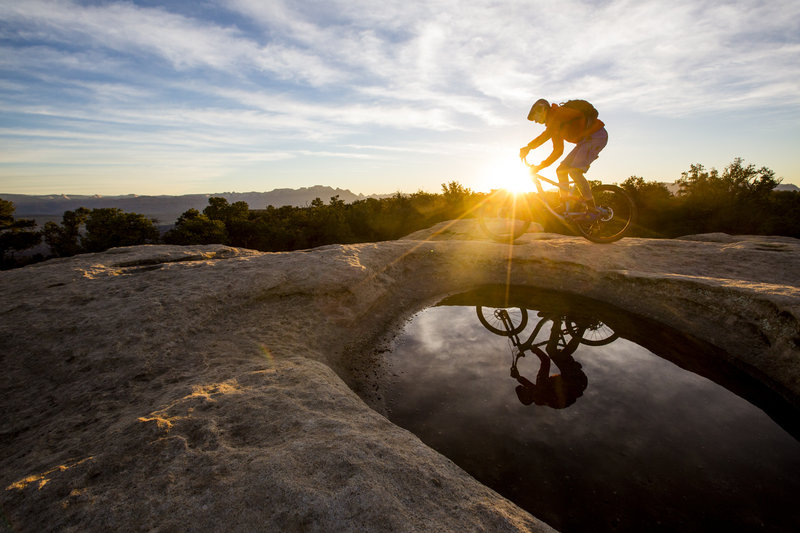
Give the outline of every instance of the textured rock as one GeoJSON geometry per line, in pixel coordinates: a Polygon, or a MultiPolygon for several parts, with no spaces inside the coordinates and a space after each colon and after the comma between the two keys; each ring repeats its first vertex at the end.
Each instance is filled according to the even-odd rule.
{"type": "Polygon", "coordinates": [[[531,233],[513,247],[478,240],[468,222],[441,225],[402,241],[321,248],[300,252],[269,254],[218,246],[141,246],[58,260],[0,274],[0,353],[4,371],[0,379],[2,511],[14,531],[96,531],[114,529],[174,531],[545,531],[549,528],[481,484],[410,434],[385,420],[377,397],[367,406],[352,390],[368,398],[368,389],[382,371],[380,345],[412,313],[440,299],[485,284],[509,283],[565,290],[604,300],[705,339],[725,350],[734,361],[798,405],[800,394],[800,241],[780,238],[707,235],[675,240],[626,239],[611,245],[597,245],[578,238],[531,233]]]}

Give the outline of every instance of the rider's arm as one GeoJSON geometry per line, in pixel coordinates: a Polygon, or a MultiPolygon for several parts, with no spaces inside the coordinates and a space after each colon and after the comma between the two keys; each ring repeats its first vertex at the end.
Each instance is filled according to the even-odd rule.
{"type": "Polygon", "coordinates": [[[560,158],[563,153],[564,149],[564,140],[559,136],[553,136],[552,138],[553,150],[550,155],[537,166],[538,169],[546,168],[547,167],[560,158]]]}
{"type": "Polygon", "coordinates": [[[525,159],[529,152],[534,149],[540,146],[550,138],[551,134],[547,129],[545,131],[525,146],[520,149],[520,158],[525,159]]]}
{"type": "Polygon", "coordinates": [[[549,139],[550,139],[552,134],[549,129],[547,129],[526,145],[529,150],[533,150],[540,146],[549,139]]]}

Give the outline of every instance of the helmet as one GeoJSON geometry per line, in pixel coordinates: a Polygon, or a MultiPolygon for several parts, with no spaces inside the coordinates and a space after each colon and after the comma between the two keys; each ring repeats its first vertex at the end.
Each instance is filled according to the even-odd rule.
{"type": "Polygon", "coordinates": [[[535,102],[531,108],[527,118],[528,120],[537,122],[538,123],[544,123],[548,111],[550,107],[550,105],[548,101],[544,99],[540,99],[535,102]]]}

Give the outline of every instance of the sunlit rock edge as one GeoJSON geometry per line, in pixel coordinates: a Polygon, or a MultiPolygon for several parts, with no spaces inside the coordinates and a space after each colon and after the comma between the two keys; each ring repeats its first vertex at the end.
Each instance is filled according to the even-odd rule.
{"type": "Polygon", "coordinates": [[[800,302],[800,241],[786,238],[707,235],[671,240],[626,239],[610,245],[593,244],[576,237],[531,233],[512,247],[483,240],[468,222],[446,223],[399,241],[318,248],[310,251],[271,254],[219,246],[140,246],[58,260],[0,274],[0,352],[2,359],[2,510],[13,531],[185,530],[222,531],[546,531],[547,526],[482,485],[406,431],[386,421],[379,396],[368,390],[385,370],[380,349],[410,315],[444,297],[487,284],[509,283],[568,291],[605,301],[711,342],[742,366],[797,405],[800,394],[799,328],[800,302]],[[370,399],[368,407],[350,388],[370,399]]]}

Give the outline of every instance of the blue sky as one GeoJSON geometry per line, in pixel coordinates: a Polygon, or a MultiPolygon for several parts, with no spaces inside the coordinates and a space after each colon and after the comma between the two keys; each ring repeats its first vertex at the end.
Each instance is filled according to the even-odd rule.
{"type": "MultiPolygon", "coordinates": [[[[531,103],[540,96],[556,102],[579,97],[593,101],[609,130],[610,142],[587,176],[612,184],[633,175],[671,183],[694,162],[722,169],[736,157],[772,169],[787,183],[800,184],[800,3],[795,0],[671,0],[454,1],[279,0],[157,1],[0,0],[0,193],[165,194],[259,191],[324,184],[364,193],[439,191],[441,183],[454,180],[481,191],[524,173],[515,154],[542,130],[525,119],[531,103]]],[[[548,155],[540,149],[533,154],[536,161],[548,155]]]]}

